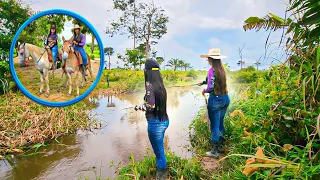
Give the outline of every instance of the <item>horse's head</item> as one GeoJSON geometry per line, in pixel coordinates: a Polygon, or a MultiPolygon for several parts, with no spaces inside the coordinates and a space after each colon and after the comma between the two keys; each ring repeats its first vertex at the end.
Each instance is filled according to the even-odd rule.
{"type": "Polygon", "coordinates": [[[67,60],[69,55],[69,53],[73,52],[74,51],[72,45],[72,43],[70,41],[66,40],[65,39],[63,35],[62,37],[63,42],[62,53],[62,58],[63,60],[67,60]]]}
{"type": "Polygon", "coordinates": [[[29,55],[29,53],[28,48],[27,48],[25,43],[22,43],[22,45],[19,41],[18,43],[17,51],[18,53],[19,65],[22,66],[26,66],[26,59],[28,59],[29,55]]]}

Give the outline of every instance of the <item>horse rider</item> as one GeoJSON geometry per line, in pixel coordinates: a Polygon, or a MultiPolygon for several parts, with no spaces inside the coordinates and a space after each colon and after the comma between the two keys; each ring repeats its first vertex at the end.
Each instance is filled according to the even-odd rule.
{"type": "Polygon", "coordinates": [[[52,25],[50,29],[50,31],[47,37],[47,40],[45,44],[45,48],[48,50],[51,50],[52,54],[53,62],[54,60],[55,70],[57,66],[56,65],[56,61],[58,57],[58,42],[57,44],[58,37],[56,33],[56,26],[54,25],[52,25]]]}

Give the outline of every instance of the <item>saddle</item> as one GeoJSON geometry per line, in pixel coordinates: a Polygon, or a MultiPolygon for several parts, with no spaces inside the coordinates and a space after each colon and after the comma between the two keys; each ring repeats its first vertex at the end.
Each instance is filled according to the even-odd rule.
{"type": "MultiPolygon", "coordinates": [[[[82,65],[83,63],[82,57],[80,52],[75,50],[74,53],[76,55],[78,62],[78,66],[82,65]]],[[[88,64],[88,62],[86,66],[87,68],[88,64]]]]}

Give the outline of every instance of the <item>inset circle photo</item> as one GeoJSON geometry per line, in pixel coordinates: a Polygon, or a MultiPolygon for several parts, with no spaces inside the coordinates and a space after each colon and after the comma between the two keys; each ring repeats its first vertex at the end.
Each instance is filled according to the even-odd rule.
{"type": "Polygon", "coordinates": [[[27,97],[40,104],[53,107],[59,107],[71,105],[78,102],[86,97],[97,85],[102,74],[104,63],[104,54],[102,41],[98,33],[90,22],[81,16],[71,11],[60,9],[53,9],[51,10],[43,11],[33,16],[24,23],[19,29],[14,37],[10,50],[10,69],[13,77],[18,87],[27,97]]]}

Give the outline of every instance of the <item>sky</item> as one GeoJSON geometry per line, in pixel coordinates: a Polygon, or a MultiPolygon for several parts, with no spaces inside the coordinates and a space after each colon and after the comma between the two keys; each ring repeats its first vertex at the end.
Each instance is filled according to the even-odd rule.
{"type": "MultiPolygon", "coordinates": [[[[200,54],[206,54],[210,48],[221,48],[221,54],[227,56],[222,63],[227,63],[233,71],[241,68],[236,64],[240,59],[238,48],[243,46],[242,57],[245,63],[244,67],[252,65],[259,59],[261,64],[258,69],[267,69],[271,64],[275,64],[285,59],[285,53],[279,47],[282,31],[272,32],[269,38],[268,47],[266,52],[265,45],[269,31],[262,30],[258,32],[254,30],[245,32],[243,29],[244,20],[251,16],[255,16],[262,17],[271,12],[284,18],[284,16],[288,1],[284,0],[230,0],[226,1],[216,0],[153,0],[156,5],[161,7],[165,10],[165,14],[169,17],[169,21],[167,25],[168,31],[158,42],[153,48],[158,52],[157,56],[165,57],[166,62],[173,58],[178,58],[190,63],[194,69],[206,69],[209,67],[206,60],[200,58],[200,54]]],[[[116,54],[119,53],[123,54],[126,48],[133,48],[133,40],[129,39],[127,35],[119,35],[111,37],[104,32],[112,20],[117,20],[122,13],[111,9],[113,5],[112,0],[68,0],[68,3],[64,0],[30,0],[29,2],[32,9],[36,11],[48,10],[54,8],[59,8],[72,11],[82,16],[90,22],[95,28],[99,34],[103,42],[103,47],[113,47],[116,53],[111,58],[111,67],[117,67],[116,61],[119,61],[119,66],[123,64],[118,60],[116,54]]],[[[135,0],[138,2],[152,2],[152,0],[135,0]]],[[[91,37],[87,35],[87,42],[91,42],[91,37]]],[[[69,29],[62,34],[71,32],[69,29]]]]}

